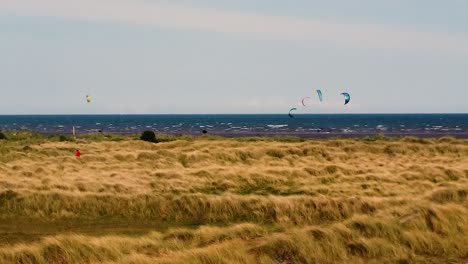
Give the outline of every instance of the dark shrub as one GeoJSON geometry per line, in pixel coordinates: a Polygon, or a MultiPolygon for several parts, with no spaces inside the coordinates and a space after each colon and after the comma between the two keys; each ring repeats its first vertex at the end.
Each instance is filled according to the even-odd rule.
{"type": "Polygon", "coordinates": [[[71,141],[71,138],[65,135],[60,135],[59,137],[59,141],[63,142],[67,141],[71,141]]]}
{"type": "Polygon", "coordinates": [[[6,139],[5,133],[4,135],[0,130],[0,140],[6,139]]]}
{"type": "Polygon", "coordinates": [[[151,142],[156,143],[159,141],[157,141],[155,133],[152,131],[144,131],[141,136],[140,138],[141,140],[151,142]]]}

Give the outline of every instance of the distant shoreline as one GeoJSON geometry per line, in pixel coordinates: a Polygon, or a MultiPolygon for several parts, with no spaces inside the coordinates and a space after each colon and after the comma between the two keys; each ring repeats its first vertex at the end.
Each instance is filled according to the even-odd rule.
{"type": "MultiPolygon", "coordinates": [[[[343,138],[361,138],[381,136],[385,137],[398,138],[407,137],[430,138],[452,137],[462,139],[468,139],[468,132],[458,133],[416,133],[418,132],[412,133],[341,133],[337,132],[331,133],[323,132],[311,133],[289,132],[281,132],[277,133],[265,132],[261,133],[257,132],[236,132],[232,133],[220,132],[209,132],[205,134],[198,132],[199,133],[191,132],[182,133],[170,132],[170,131],[162,133],[157,131],[153,131],[158,135],[183,136],[201,136],[205,135],[210,136],[216,136],[228,138],[257,137],[263,137],[267,138],[274,137],[294,137],[306,139],[320,139],[343,138]]],[[[55,135],[64,135],[71,136],[72,132],[63,132],[53,131],[49,132],[29,130],[6,130],[5,132],[13,133],[16,132],[32,132],[44,135],[54,136],[55,135]]],[[[106,135],[138,135],[142,133],[143,131],[121,132],[117,132],[113,131],[109,132],[103,131],[102,134],[106,135]]],[[[86,131],[77,133],[77,136],[82,135],[86,135],[101,134],[101,132],[95,131],[86,131]]]]}
{"type": "Polygon", "coordinates": [[[412,137],[429,138],[452,137],[459,138],[468,139],[468,133],[457,133],[459,134],[451,133],[275,133],[261,133],[263,134],[255,133],[212,133],[209,135],[213,135],[231,138],[236,137],[274,137],[283,136],[288,137],[288,136],[292,137],[316,139],[327,138],[361,138],[378,136],[391,137],[412,137]]]}

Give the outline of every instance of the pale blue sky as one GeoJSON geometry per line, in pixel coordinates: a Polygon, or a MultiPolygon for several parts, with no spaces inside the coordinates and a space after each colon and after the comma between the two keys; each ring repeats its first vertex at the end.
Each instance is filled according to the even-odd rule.
{"type": "Polygon", "coordinates": [[[371,0],[340,1],[218,0],[165,0],[2,0],[0,4],[0,114],[11,114],[174,113],[282,113],[299,104],[302,97],[315,95],[315,89],[322,88],[325,103],[298,109],[303,113],[349,113],[452,112],[467,113],[468,69],[468,1],[460,0],[435,1],[371,0]],[[351,94],[351,103],[344,108],[339,94],[345,90],[351,94]],[[93,96],[93,104],[87,104],[85,98],[88,93],[93,96]]]}

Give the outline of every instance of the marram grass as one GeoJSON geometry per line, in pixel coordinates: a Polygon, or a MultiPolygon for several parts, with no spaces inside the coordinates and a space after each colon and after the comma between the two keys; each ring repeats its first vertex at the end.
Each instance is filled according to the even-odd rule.
{"type": "Polygon", "coordinates": [[[29,133],[6,133],[8,140],[0,140],[0,263],[466,263],[468,259],[468,141],[454,138],[425,139],[413,138],[392,139],[388,138],[307,140],[292,138],[251,138],[229,139],[217,137],[162,137],[162,143],[155,144],[139,141],[136,137],[100,135],[64,139],[57,136],[46,137],[29,133]],[[73,154],[78,147],[83,155],[77,159],[73,154]]]}

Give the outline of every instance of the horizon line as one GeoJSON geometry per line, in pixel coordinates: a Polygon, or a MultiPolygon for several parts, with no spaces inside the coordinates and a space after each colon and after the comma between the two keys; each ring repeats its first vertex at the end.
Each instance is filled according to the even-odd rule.
{"type": "MultiPolygon", "coordinates": [[[[288,115],[288,113],[178,113],[174,114],[166,113],[134,113],[122,114],[114,113],[80,114],[75,113],[71,114],[0,114],[0,117],[5,116],[116,116],[120,115],[135,116],[141,116],[145,115],[150,116],[165,116],[188,115],[247,115],[288,115]]],[[[374,113],[365,112],[361,113],[298,113],[294,116],[307,115],[468,115],[468,112],[404,112],[400,113],[394,112],[376,112],[374,113]]]]}

